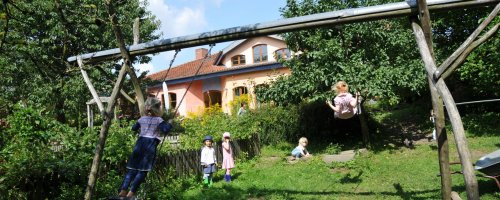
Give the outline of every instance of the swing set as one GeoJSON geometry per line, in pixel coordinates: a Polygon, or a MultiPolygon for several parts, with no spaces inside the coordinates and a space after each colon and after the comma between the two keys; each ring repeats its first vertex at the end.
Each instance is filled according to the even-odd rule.
{"type": "MultiPolygon", "coordinates": [[[[447,200],[452,198],[448,140],[444,127],[444,111],[443,102],[449,117],[462,167],[468,199],[479,199],[478,185],[471,160],[471,156],[465,135],[462,121],[453,98],[444,80],[462,63],[472,50],[493,36],[497,31],[500,25],[497,24],[478,39],[479,34],[490,24],[497,15],[500,9],[500,0],[472,0],[468,1],[454,0],[413,0],[405,2],[393,3],[374,6],[341,10],[285,19],[264,23],[260,23],[179,37],[154,41],[138,44],[139,38],[138,18],[134,24],[134,45],[126,46],[115,13],[110,13],[112,26],[118,43],[118,48],[69,57],[68,62],[77,62],[83,77],[104,120],[100,132],[85,194],[85,199],[91,199],[94,189],[98,170],[109,128],[112,121],[111,115],[126,74],[128,73],[133,84],[140,113],[144,115],[144,99],[138,79],[132,67],[133,56],[143,55],[172,50],[177,50],[170,64],[169,70],[179,49],[197,46],[217,43],[259,36],[276,34],[335,25],[368,21],[406,16],[410,16],[411,24],[424,65],[427,76],[432,98],[432,104],[436,119],[435,128],[437,132],[438,142],[442,198],[447,200]],[[430,12],[491,5],[496,6],[489,15],[456,51],[445,60],[441,65],[437,66],[434,60],[431,35],[430,12]],[[83,66],[85,59],[85,64],[91,64],[106,60],[112,60],[120,57],[124,60],[107,105],[104,107],[83,66]]],[[[190,86],[199,72],[200,66],[191,81],[190,86]]],[[[110,12],[114,12],[113,5],[108,4],[110,12]]]]}

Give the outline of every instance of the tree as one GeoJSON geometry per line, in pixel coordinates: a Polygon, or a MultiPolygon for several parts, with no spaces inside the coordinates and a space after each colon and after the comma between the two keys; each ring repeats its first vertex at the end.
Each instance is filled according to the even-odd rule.
{"type": "MultiPolygon", "coordinates": [[[[409,94],[422,92],[426,85],[425,73],[413,38],[408,19],[388,19],[314,29],[288,33],[284,34],[285,41],[292,51],[302,53],[283,63],[291,68],[291,76],[279,78],[269,89],[257,90],[260,100],[271,100],[279,104],[298,103],[304,100],[322,100],[333,97],[329,88],[338,81],[343,80],[350,84],[351,91],[361,91],[363,96],[370,98],[376,96],[388,99],[391,103],[395,103],[409,94]]],[[[361,1],[355,0],[339,1],[289,0],[282,10],[282,15],[287,18],[329,11],[387,3],[387,1],[361,1]]]]}
{"type": "MultiPolygon", "coordinates": [[[[85,102],[91,98],[83,82],[75,64],[70,64],[66,60],[69,56],[118,47],[103,1],[95,0],[36,0],[31,2],[19,1],[8,1],[0,7],[0,48],[0,84],[3,92],[0,97],[0,101],[6,103],[10,108],[0,108],[0,111],[11,110],[12,105],[20,101],[27,104],[42,108],[51,113],[61,122],[67,122],[68,115],[72,120],[68,122],[76,123],[77,119],[85,112],[85,102]]],[[[135,18],[141,18],[141,37],[145,40],[159,39],[159,35],[152,33],[159,28],[159,22],[150,13],[145,10],[146,1],[116,1],[119,19],[127,44],[132,44],[132,25],[135,18]]],[[[104,62],[89,70],[98,91],[103,95],[109,92],[112,84],[108,84],[113,78],[112,69],[116,61],[104,62]]],[[[137,59],[137,62],[148,62],[151,58],[144,56],[137,59]]]]}
{"type": "MultiPolygon", "coordinates": [[[[406,98],[414,98],[426,89],[426,77],[407,18],[396,18],[314,29],[289,33],[283,35],[291,51],[302,53],[283,63],[292,69],[292,76],[279,78],[269,89],[263,88],[257,90],[259,100],[264,101],[271,100],[279,104],[297,103],[305,100],[309,101],[322,100],[331,97],[330,86],[340,80],[346,80],[351,86],[351,91],[360,90],[365,99],[377,96],[386,99],[391,103],[396,103],[406,98]]],[[[500,73],[497,66],[500,61],[497,49],[499,42],[498,37],[494,37],[471,53],[466,62],[446,81],[451,83],[452,90],[466,97],[472,94],[487,97],[498,97],[500,73]]],[[[474,30],[483,18],[488,15],[491,8],[481,7],[437,13],[432,13],[433,38],[437,63],[441,62],[451,54],[474,30]]],[[[341,1],[289,0],[286,6],[280,11],[285,18],[300,16],[329,11],[383,4],[395,1],[387,0],[367,1],[351,0],[341,1]]]]}

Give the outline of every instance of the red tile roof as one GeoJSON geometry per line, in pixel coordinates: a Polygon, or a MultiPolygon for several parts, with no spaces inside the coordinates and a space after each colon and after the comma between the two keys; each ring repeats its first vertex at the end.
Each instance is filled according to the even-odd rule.
{"type": "MultiPolygon", "coordinates": [[[[198,68],[203,61],[203,59],[197,59],[171,68],[169,73],[168,69],[157,72],[147,76],[150,79],[159,81],[176,79],[181,78],[190,77],[195,75],[198,68]],[[165,77],[167,74],[168,71],[168,77],[165,77]]],[[[217,66],[215,62],[216,62],[223,52],[221,51],[217,53],[209,56],[205,61],[201,67],[197,75],[207,74],[216,72],[226,70],[226,68],[222,66],[217,66]]]]}

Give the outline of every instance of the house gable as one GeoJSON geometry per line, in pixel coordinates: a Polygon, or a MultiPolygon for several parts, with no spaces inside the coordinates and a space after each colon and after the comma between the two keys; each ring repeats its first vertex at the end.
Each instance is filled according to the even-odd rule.
{"type": "Polygon", "coordinates": [[[275,51],[280,49],[287,48],[286,43],[277,36],[262,36],[260,37],[252,38],[245,40],[240,40],[233,43],[225,49],[223,51],[221,58],[217,62],[218,65],[223,65],[229,68],[241,65],[233,65],[232,60],[233,56],[244,55],[246,63],[242,65],[252,65],[257,63],[254,63],[253,47],[260,45],[267,45],[267,58],[268,58],[267,62],[276,62],[274,55],[275,51]]]}

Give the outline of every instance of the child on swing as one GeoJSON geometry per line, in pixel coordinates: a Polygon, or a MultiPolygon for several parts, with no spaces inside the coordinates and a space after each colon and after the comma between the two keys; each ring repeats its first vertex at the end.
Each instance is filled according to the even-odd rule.
{"type": "Polygon", "coordinates": [[[140,130],[139,135],[132,153],[129,159],[126,167],[128,170],[120,188],[119,197],[123,197],[134,198],[137,191],[141,183],[145,180],[147,173],[151,170],[154,163],[157,147],[161,140],[160,133],[166,134],[172,129],[172,118],[166,123],[160,116],[162,115],[161,106],[161,102],[152,96],[145,101],[145,109],[146,115],[141,117],[133,126],[131,130],[136,131],[140,130]],[[130,189],[127,193],[129,186],[130,184],[130,189]]]}
{"type": "Polygon", "coordinates": [[[336,91],[337,95],[333,100],[334,101],[334,105],[333,105],[331,100],[327,100],[326,102],[329,106],[335,113],[334,113],[336,118],[345,119],[349,119],[353,117],[356,113],[357,111],[357,107],[358,99],[360,95],[358,91],[354,99],[353,95],[348,92],[348,86],[346,82],[344,81],[339,81],[335,86],[334,90],[336,91]]]}
{"type": "Polygon", "coordinates": [[[204,186],[206,186],[211,187],[213,183],[212,176],[213,173],[216,172],[216,157],[215,150],[213,147],[213,140],[212,136],[206,136],[204,137],[203,142],[204,146],[201,151],[201,164],[203,168],[203,182],[204,186]]]}
{"type": "Polygon", "coordinates": [[[223,155],[222,169],[226,169],[226,172],[224,178],[226,182],[231,182],[231,169],[235,167],[232,148],[230,142],[230,133],[228,132],[224,132],[223,135],[222,149],[223,155]]]}

